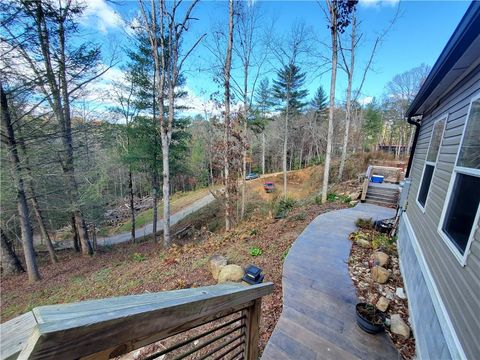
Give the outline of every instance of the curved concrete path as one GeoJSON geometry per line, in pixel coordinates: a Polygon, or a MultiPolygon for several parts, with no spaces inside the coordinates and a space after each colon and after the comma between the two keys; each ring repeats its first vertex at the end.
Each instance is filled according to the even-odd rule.
{"type": "Polygon", "coordinates": [[[292,246],[283,266],[283,311],[262,356],[263,360],[300,359],[304,360],[317,359],[394,359],[401,358],[386,334],[370,335],[364,332],[357,326],[355,316],[355,305],[358,301],[353,283],[348,272],[348,261],[351,245],[347,235],[356,229],[354,222],[358,218],[386,219],[395,216],[395,210],[369,204],[361,203],[352,208],[329,212],[318,216],[303,232],[292,246]]]}

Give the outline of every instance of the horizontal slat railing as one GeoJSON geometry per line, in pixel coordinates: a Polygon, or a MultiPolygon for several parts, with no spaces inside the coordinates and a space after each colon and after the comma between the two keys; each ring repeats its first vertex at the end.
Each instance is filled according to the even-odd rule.
{"type": "Polygon", "coordinates": [[[223,352],[226,358],[235,358],[256,359],[258,355],[258,332],[261,303],[261,298],[273,292],[273,284],[266,283],[258,285],[248,286],[238,284],[227,284],[198,288],[87,301],[77,303],[45,306],[36,308],[30,313],[34,316],[24,315],[1,325],[2,359],[106,359],[124,354],[151,344],[161,341],[162,348],[147,354],[146,358],[153,359],[168,354],[168,359],[180,359],[190,357],[194,354],[195,358],[221,358],[223,352]],[[14,341],[9,340],[15,335],[14,341]]]}

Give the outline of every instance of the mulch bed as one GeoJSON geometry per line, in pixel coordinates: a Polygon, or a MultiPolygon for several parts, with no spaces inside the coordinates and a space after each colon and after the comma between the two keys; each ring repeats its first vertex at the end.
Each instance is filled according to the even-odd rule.
{"type": "MultiPolygon", "coordinates": [[[[386,312],[387,319],[394,314],[399,314],[404,321],[411,327],[408,318],[408,300],[399,297],[395,295],[396,289],[400,288],[404,289],[404,283],[400,272],[397,248],[395,243],[387,248],[382,248],[376,249],[389,255],[389,263],[385,267],[390,270],[390,277],[386,284],[382,284],[371,282],[371,273],[370,268],[371,264],[370,257],[375,250],[364,248],[358,245],[353,240],[349,263],[349,271],[356,288],[359,301],[375,304],[380,297],[384,296],[391,299],[389,306],[386,312]]],[[[405,339],[398,335],[391,332],[387,325],[385,329],[403,359],[411,359],[415,358],[415,341],[412,332],[409,339],[405,339]]],[[[363,230],[361,231],[373,235],[377,233],[373,230],[363,230]]]]}

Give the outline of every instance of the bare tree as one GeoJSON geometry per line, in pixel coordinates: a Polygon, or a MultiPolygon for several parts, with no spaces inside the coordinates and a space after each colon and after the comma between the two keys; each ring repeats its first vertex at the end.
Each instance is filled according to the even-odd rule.
{"type": "Polygon", "coordinates": [[[21,163],[19,157],[16,139],[7,101],[7,97],[2,84],[0,84],[1,112],[2,123],[5,129],[5,137],[9,152],[10,160],[12,164],[12,174],[14,179],[17,197],[17,203],[18,213],[20,220],[22,239],[22,243],[29,282],[33,283],[40,280],[40,272],[39,274],[33,242],[33,235],[29,210],[22,172],[21,163]]]}
{"type": "MultiPolygon", "coordinates": [[[[125,137],[126,141],[124,149],[127,153],[131,151],[130,127],[131,127],[134,117],[138,114],[139,110],[134,104],[134,81],[128,75],[127,78],[128,84],[114,83],[114,89],[115,97],[119,105],[115,110],[114,110],[122,115],[125,121],[126,131],[125,137]]],[[[133,185],[133,175],[132,166],[129,162],[128,167],[128,183],[130,207],[131,227],[131,241],[135,243],[135,228],[136,230],[135,219],[134,192],[133,185]]]]}
{"type": "Polygon", "coordinates": [[[75,43],[69,39],[78,33],[78,27],[75,21],[84,9],[79,3],[70,0],[65,2],[47,2],[39,0],[10,2],[8,9],[10,16],[6,16],[6,21],[0,23],[6,35],[5,44],[16,59],[12,66],[5,69],[8,73],[14,74],[16,78],[29,84],[36,89],[43,95],[43,99],[34,106],[32,110],[46,102],[52,111],[60,129],[63,151],[58,154],[58,160],[62,168],[68,199],[79,238],[83,254],[88,255],[93,253],[81,208],[79,203],[78,186],[75,174],[72,124],[71,103],[76,93],[87,85],[107,72],[113,64],[113,58],[109,66],[99,67],[100,51],[99,46],[93,46],[89,43],[75,43]]]}
{"type": "Polygon", "coordinates": [[[225,188],[225,226],[227,231],[229,231],[231,227],[231,218],[232,214],[231,201],[230,197],[231,193],[232,181],[230,173],[230,148],[231,126],[232,127],[230,110],[231,92],[230,84],[232,60],[232,53],[234,34],[234,0],[229,0],[229,9],[228,16],[229,22],[226,53],[223,73],[224,91],[224,104],[225,108],[224,113],[224,166],[225,188]]]}
{"type": "Polygon", "coordinates": [[[164,246],[170,246],[170,147],[172,139],[173,127],[175,116],[175,91],[178,85],[179,77],[185,61],[204,36],[200,36],[191,48],[183,54],[180,48],[184,33],[188,30],[192,18],[191,13],[200,0],[193,0],[179,21],[178,12],[183,0],[174,1],[169,8],[164,0],[160,0],[158,6],[154,0],[151,1],[150,15],[148,17],[143,1],[139,0],[144,27],[149,37],[155,67],[156,89],[159,112],[160,132],[162,149],[163,177],[162,187],[163,191],[163,226],[164,246]],[[168,100],[168,115],[165,119],[165,100],[168,100]],[[167,91],[167,99],[164,98],[167,91]]]}
{"type": "Polygon", "coordinates": [[[330,94],[328,122],[327,145],[325,159],[322,192],[322,202],[325,203],[327,199],[332,146],[333,130],[333,122],[335,103],[335,93],[338,57],[338,35],[343,32],[350,22],[349,17],[357,2],[358,1],[338,0],[326,0],[327,11],[323,10],[328,20],[331,38],[331,71],[330,94]]]}
{"type": "Polygon", "coordinates": [[[247,136],[248,128],[248,122],[252,100],[258,78],[263,64],[268,52],[263,50],[261,54],[257,53],[258,48],[262,43],[258,37],[260,21],[259,4],[247,4],[238,1],[237,19],[237,25],[235,35],[236,40],[233,46],[233,51],[240,60],[243,72],[243,83],[239,84],[232,76],[232,87],[237,89],[243,103],[242,122],[242,166],[241,205],[240,218],[244,219],[245,207],[246,186],[247,164],[247,151],[249,147],[247,136]],[[254,69],[255,73],[251,73],[254,69]]]}
{"type": "Polygon", "coordinates": [[[0,257],[2,273],[6,275],[25,272],[24,268],[23,268],[21,263],[13,249],[12,242],[7,236],[6,232],[0,227],[0,247],[1,255],[0,257]]]}

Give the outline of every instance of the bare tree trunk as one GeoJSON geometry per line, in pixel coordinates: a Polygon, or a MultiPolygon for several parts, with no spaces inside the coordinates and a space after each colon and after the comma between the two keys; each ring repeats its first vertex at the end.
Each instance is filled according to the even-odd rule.
{"type": "MultiPolygon", "coordinates": [[[[158,241],[157,236],[158,207],[159,187],[158,180],[158,176],[155,170],[152,181],[153,195],[153,231],[154,241],[156,242],[158,241]]],[[[163,220],[164,226],[163,230],[165,231],[165,220],[166,222],[165,205],[166,200],[165,197],[165,182],[161,185],[163,185],[163,197],[164,207],[163,220]]],[[[165,236],[164,238],[164,246],[169,246],[169,241],[165,243],[165,236]]],[[[168,209],[168,222],[169,220],[169,207],[168,209]]],[[[167,230],[169,233],[169,226],[167,230]]],[[[164,173],[165,175],[165,170],[164,173]]],[[[168,188],[167,191],[168,193],[168,188]]]]}
{"type": "Polygon", "coordinates": [[[265,173],[265,156],[266,144],[266,140],[265,131],[263,131],[262,134],[262,175],[266,174],[265,173]]]}
{"type": "Polygon", "coordinates": [[[229,30],[227,44],[226,57],[224,69],[224,92],[225,112],[225,116],[224,152],[224,165],[225,187],[225,226],[227,231],[229,231],[231,227],[231,217],[232,211],[231,207],[230,190],[231,183],[230,174],[230,168],[229,164],[230,158],[230,135],[231,131],[230,110],[230,79],[231,73],[232,51],[233,44],[234,14],[234,0],[229,0],[229,30]]]}
{"type": "Polygon", "coordinates": [[[331,80],[328,124],[327,141],[327,146],[325,159],[322,192],[322,203],[326,203],[327,197],[331,156],[333,132],[333,121],[335,102],[335,89],[336,83],[337,61],[338,54],[337,49],[338,40],[337,35],[337,11],[334,4],[331,4],[330,13],[330,21],[332,49],[332,67],[331,80]]]}
{"type": "Polygon", "coordinates": [[[169,121],[168,130],[166,129],[164,124],[162,124],[161,130],[163,170],[163,185],[162,183],[163,191],[163,228],[164,246],[168,247],[170,244],[170,179],[169,156],[170,144],[171,143],[172,127],[174,115],[174,86],[170,82],[169,87],[169,121]]]}
{"type": "Polygon", "coordinates": [[[73,214],[71,216],[71,224],[72,228],[73,242],[74,248],[76,252],[80,252],[80,245],[78,231],[76,224],[75,218],[73,214]]]}
{"type": "Polygon", "coordinates": [[[1,253],[1,268],[3,274],[7,275],[25,272],[25,271],[18,257],[13,249],[11,240],[7,236],[5,232],[0,227],[0,235],[1,241],[0,245],[1,245],[0,249],[1,253]]]}
{"type": "Polygon", "coordinates": [[[352,86],[354,70],[355,62],[356,33],[356,17],[355,10],[353,10],[352,15],[352,20],[351,27],[352,25],[351,36],[350,66],[348,69],[348,79],[346,105],[346,110],[345,131],[344,135],[342,152],[340,166],[338,176],[338,181],[342,181],[347,152],[348,141],[349,137],[349,131],[351,119],[351,104],[352,86]]]}
{"type": "Polygon", "coordinates": [[[284,133],[283,154],[283,183],[284,197],[287,198],[287,164],[288,142],[288,133],[289,111],[289,97],[287,94],[286,109],[284,124],[284,133]]]}
{"type": "Polygon", "coordinates": [[[50,259],[52,263],[57,263],[58,261],[54,248],[53,244],[46,228],[45,221],[44,217],[39,204],[34,185],[33,180],[34,177],[30,166],[30,162],[28,156],[21,129],[21,124],[17,121],[18,126],[17,129],[21,139],[19,142],[24,157],[25,167],[28,177],[27,183],[30,194],[31,201],[40,230],[42,239],[44,239],[49,253],[50,259]]]}
{"type": "Polygon", "coordinates": [[[136,228],[135,219],[135,210],[134,199],[133,182],[133,178],[131,169],[129,166],[128,174],[128,178],[129,196],[130,200],[131,216],[131,241],[134,242],[136,241],[135,234],[135,226],[136,228]]]}
{"type": "Polygon", "coordinates": [[[40,275],[38,270],[36,257],[33,242],[33,236],[29,213],[29,210],[24,185],[24,181],[22,175],[22,171],[18,154],[17,145],[11,119],[8,106],[6,95],[1,84],[0,83],[1,101],[1,117],[4,124],[7,135],[7,141],[10,159],[13,166],[12,173],[15,183],[17,195],[17,204],[20,221],[22,238],[22,242],[29,281],[32,283],[40,280],[40,275]]]}
{"type": "Polygon", "coordinates": [[[40,230],[42,238],[45,239],[46,245],[49,253],[50,259],[52,263],[57,263],[58,261],[53,244],[46,228],[44,219],[35,193],[31,184],[30,185],[31,201],[40,230]]]}

